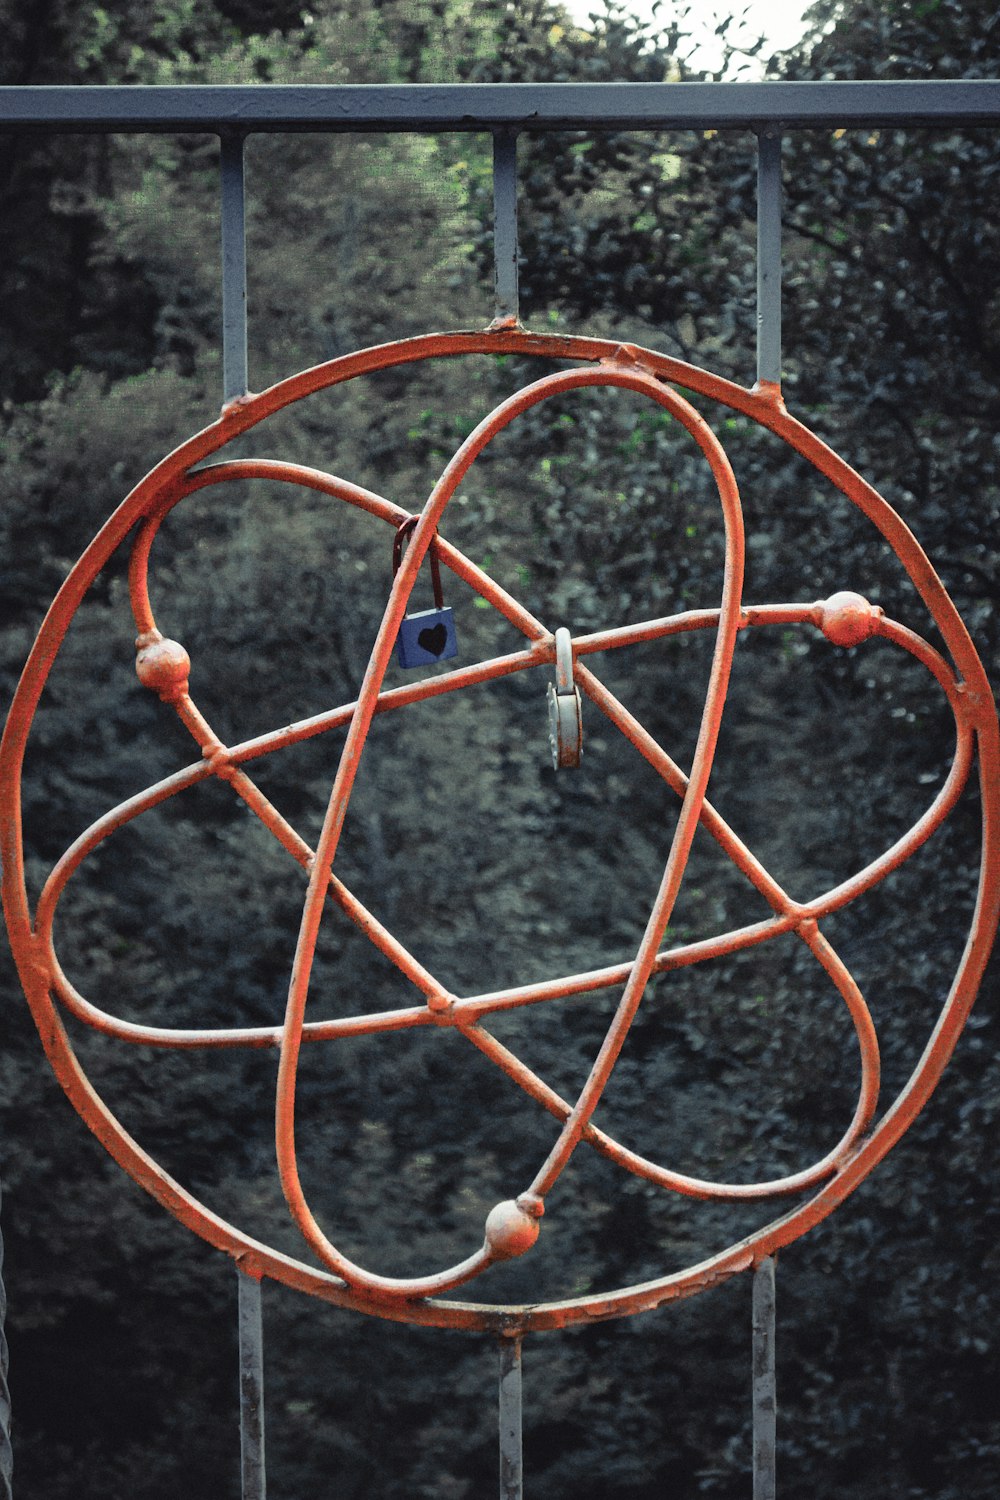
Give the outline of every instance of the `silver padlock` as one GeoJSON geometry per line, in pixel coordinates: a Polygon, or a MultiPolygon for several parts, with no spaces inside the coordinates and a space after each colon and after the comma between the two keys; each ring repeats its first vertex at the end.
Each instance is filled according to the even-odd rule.
{"type": "Polygon", "coordinates": [[[582,752],[582,712],[581,697],[573,678],[573,656],[571,636],[567,628],[558,628],[555,633],[555,649],[556,681],[548,685],[549,744],[554,768],[575,767],[580,764],[582,752]]]}

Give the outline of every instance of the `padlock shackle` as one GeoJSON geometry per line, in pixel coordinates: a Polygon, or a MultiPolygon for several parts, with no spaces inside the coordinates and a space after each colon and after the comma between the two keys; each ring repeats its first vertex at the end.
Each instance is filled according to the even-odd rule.
{"type": "Polygon", "coordinates": [[[573,651],[570,631],[563,626],[556,630],[554,638],[555,646],[556,690],[559,695],[571,695],[576,691],[573,674],[573,651]]]}
{"type": "MultiPolygon", "coordinates": [[[[402,561],[404,542],[419,523],[420,516],[410,516],[401,523],[395,532],[393,546],[393,579],[397,574],[402,561]]],[[[436,532],[431,540],[429,548],[432,584],[435,606],[438,610],[443,608],[443,592],[437,548],[436,532]]]]}

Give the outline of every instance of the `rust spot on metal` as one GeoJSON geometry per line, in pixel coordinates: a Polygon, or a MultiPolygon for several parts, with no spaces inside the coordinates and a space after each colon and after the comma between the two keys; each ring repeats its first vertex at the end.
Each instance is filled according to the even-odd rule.
{"type": "Polygon", "coordinates": [[[235,396],[223,404],[220,410],[220,420],[226,420],[235,415],[239,414],[243,409],[251,406],[258,398],[256,393],[246,392],[235,396]]]}

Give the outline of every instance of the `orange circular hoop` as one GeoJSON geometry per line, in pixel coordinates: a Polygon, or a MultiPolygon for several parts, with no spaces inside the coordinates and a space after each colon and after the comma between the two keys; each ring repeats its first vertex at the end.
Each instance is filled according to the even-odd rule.
{"type": "Polygon", "coordinates": [[[813,434],[787,414],[775,388],[747,389],[650,351],[600,340],[500,330],[433,335],[372,348],[316,367],[227,406],[217,421],[170,454],[132,491],[74,566],[45,619],[18,687],[0,750],[0,825],[4,905],[20,977],[52,1066],[75,1107],[119,1164],[190,1229],[235,1257],[250,1275],[270,1277],[329,1301],[400,1321],[514,1333],[630,1314],[700,1290],[755,1264],[821,1221],[856,1187],[904,1133],[935,1087],[973,1002],[1000,915],[1000,738],[987,679],[965,627],[916,540],[888,504],[813,434]],[[470,998],[450,994],[347,889],[334,872],[338,841],[373,716],[556,659],[553,633],[436,531],[462,477],[493,438],[524,411],[558,393],[585,386],[613,386],[640,393],[670,413],[701,449],[716,482],[725,529],[726,555],[720,606],[577,638],[573,643],[575,685],[629,739],[680,798],[680,814],[656,899],[635,958],[617,966],[470,998]],[[146,588],[149,557],[161,521],[181,499],[207,486],[255,476],[310,487],[364,510],[395,528],[413,519],[411,542],[394,580],[357,701],[235,746],[223,745],[189,695],[187,653],[158,630],[146,588]],[[733,832],[706,797],[737,635],[742,628],[811,623],[839,646],[883,637],[917,658],[941,686],[955,717],[956,751],[949,775],[920,820],[880,857],[835,888],[804,904],[791,899],[733,832]],[[483,1240],[452,1267],[411,1278],[389,1278],[357,1265],[341,1253],[315,1220],[299,1182],[295,1136],[296,1071],[304,1042],[436,1025],[459,1031],[559,1122],[552,1150],[520,1195],[490,1212],[483,1240]],[[637,1155],[594,1126],[592,1119],[651,975],[763,944],[785,932],[797,935],[838,989],[855,1030],[861,1063],[858,1102],[841,1138],[817,1163],[789,1177],[753,1184],[725,1184],[689,1177],[637,1155]],[[88,854],[137,815],[213,775],[227,782],[309,875],[283,1026],[205,1030],[147,1026],[121,1020],[84,998],[63,972],[53,942],[53,920],[62,891],[88,854]],[[174,708],[200,748],[200,759],[106,813],[78,838],[52,869],[32,916],[24,881],[20,796],[23,755],[40,694],[77,608],[100,571],[138,522],[129,571],[142,681],[174,708]],[[126,1042],[170,1048],[268,1047],[280,1049],[275,1135],[278,1169],[291,1214],[324,1270],[274,1251],[213,1214],[147,1155],[93,1090],[70,1044],[58,1006],[96,1029],[126,1042]],[[419,517],[344,480],[293,464],[245,459],[196,467],[231,440],[297,400],[369,372],[471,353],[518,354],[573,363],[516,392],[485,418],[449,461],[419,517]],[[755,1199],[815,1189],[813,1196],[750,1236],[686,1270],[606,1293],[520,1307],[443,1300],[494,1262],[530,1251],[547,1196],[583,1140],[620,1166],[665,1189],[705,1199],[755,1199]],[[984,814],[980,889],[968,943],[944,1006],[913,1075],[877,1123],[879,1046],[864,997],[818,925],[899,867],[932,835],[957,802],[977,754],[984,814]],[[802,455],[872,522],[898,557],[931,614],[953,660],[852,593],[806,604],[743,605],[743,528],[739,494],[726,454],[706,423],[675,387],[710,398],[766,427],[802,455]],[[433,542],[439,559],[525,636],[525,650],[389,691],[382,686],[396,636],[424,555],[433,542]],[[695,754],[685,774],[583,662],[588,654],[698,628],[715,632],[714,656],[695,754]],[[589,1076],[575,1102],[565,1101],[484,1028],[489,1014],[619,984],[625,987],[589,1076]],[[327,902],[337,905],[412,982],[421,1002],[405,1009],[330,1020],[305,1020],[314,948],[327,902]],[[773,909],[771,918],[697,943],[661,949],[697,825],[701,824],[773,909]],[[320,839],[312,850],[269,802],[245,770],[253,760],[340,725],[348,730],[320,839]]]}

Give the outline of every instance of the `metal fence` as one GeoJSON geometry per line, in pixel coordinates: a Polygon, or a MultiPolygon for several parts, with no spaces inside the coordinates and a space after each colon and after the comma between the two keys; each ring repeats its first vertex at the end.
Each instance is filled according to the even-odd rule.
{"type": "MultiPolygon", "coordinates": [[[[941,128],[1000,125],[1000,82],[960,82],[696,84],[503,84],[491,85],[0,88],[0,132],[210,132],[220,139],[220,210],[222,249],[223,404],[238,403],[248,394],[244,142],[253,133],[465,132],[487,134],[493,141],[495,315],[489,331],[518,345],[517,139],[520,134],[559,131],[679,131],[729,128],[752,132],[758,143],[757,243],[758,247],[757,386],[746,397],[780,408],[781,358],[781,140],[787,132],[849,127],[941,128]]],[[[753,1268],[752,1352],[753,1490],[755,1500],[775,1500],[775,1251],[782,1239],[774,1235],[725,1273],[753,1268]]],[[[241,1255],[238,1260],[243,1495],[246,1500],[263,1500],[265,1493],[261,1264],[241,1255]]],[[[521,1496],[521,1337],[527,1326],[556,1326],[511,1315],[464,1324],[491,1328],[499,1337],[500,1496],[505,1500],[521,1496]]],[[[969,1005],[997,918],[995,891],[973,943],[977,955],[963,993],[969,1005]]],[[[435,546],[433,521],[413,533],[409,588],[423,553],[435,546]]],[[[929,1089],[902,1109],[898,1130],[870,1155],[869,1166],[888,1149],[919,1109],[929,1089]]],[[[863,622],[827,619],[828,631],[876,628],[868,615],[863,622]]],[[[0,1454],[0,1486],[9,1480],[9,1444],[0,1454]]],[[[0,1332],[0,1419],[6,1412],[0,1332]]],[[[407,1312],[386,1313],[375,1294],[366,1310],[406,1318],[407,1312]]],[[[703,813],[705,789],[692,803],[691,822],[703,813]]],[[[992,731],[978,726],[988,741],[984,758],[996,755],[992,731]]],[[[510,1226],[494,1230],[498,1246],[510,1226]]],[[[398,597],[405,608],[405,578],[398,597]]],[[[577,1136],[590,1125],[576,1121],[577,1136]]],[[[365,1305],[360,1289],[353,1305],[365,1305]]]]}

